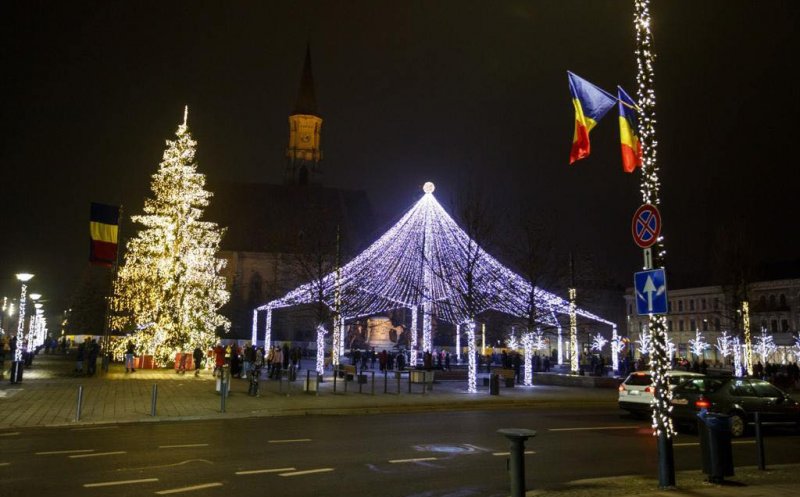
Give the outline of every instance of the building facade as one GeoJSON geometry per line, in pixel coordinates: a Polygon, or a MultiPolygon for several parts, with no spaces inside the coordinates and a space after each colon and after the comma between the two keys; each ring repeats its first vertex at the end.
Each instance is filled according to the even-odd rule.
{"type": "MultiPolygon", "coordinates": [[[[698,331],[709,345],[704,354],[705,361],[724,362],[715,344],[724,331],[731,337],[741,337],[743,333],[743,324],[740,299],[735,297],[734,289],[723,286],[709,286],[672,290],[668,290],[668,306],[669,312],[667,317],[668,335],[675,347],[675,355],[693,360],[695,356],[691,352],[690,340],[696,340],[698,331]]],[[[798,350],[795,346],[797,333],[800,328],[800,279],[784,279],[750,283],[745,287],[750,309],[750,322],[752,341],[755,346],[762,335],[772,338],[777,349],[767,358],[770,362],[785,363],[798,361],[798,350]]],[[[625,295],[626,327],[636,357],[640,355],[638,341],[648,325],[648,315],[638,316],[633,288],[628,288],[625,295]]],[[[754,357],[758,361],[764,358],[754,357]]]]}

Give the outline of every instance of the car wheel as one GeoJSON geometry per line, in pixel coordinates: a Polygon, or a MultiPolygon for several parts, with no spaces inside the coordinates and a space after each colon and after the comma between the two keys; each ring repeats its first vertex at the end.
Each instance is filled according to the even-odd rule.
{"type": "Polygon", "coordinates": [[[745,432],[746,425],[745,420],[742,414],[738,413],[733,413],[730,418],[731,428],[731,433],[732,437],[737,438],[743,436],[745,432]]]}

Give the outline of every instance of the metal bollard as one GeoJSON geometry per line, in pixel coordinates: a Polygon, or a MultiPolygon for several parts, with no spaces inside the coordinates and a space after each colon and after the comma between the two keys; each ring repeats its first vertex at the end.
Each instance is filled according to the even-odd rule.
{"type": "Polygon", "coordinates": [[[226,410],[227,384],[225,375],[223,370],[223,375],[221,379],[220,388],[220,397],[221,399],[220,412],[225,414],[226,410]]]}
{"type": "Polygon", "coordinates": [[[397,389],[396,394],[399,395],[400,395],[401,387],[401,374],[398,374],[396,377],[397,389]]]}
{"type": "Polygon", "coordinates": [[[765,462],[764,444],[763,439],[762,425],[759,412],[755,412],[755,432],[756,444],[758,460],[758,468],[762,471],[766,469],[765,462]]]}
{"type": "Polygon", "coordinates": [[[524,497],[525,492],[524,443],[527,439],[536,435],[535,430],[510,428],[508,429],[501,429],[497,431],[510,440],[510,451],[508,463],[508,469],[510,478],[511,492],[511,497],[524,497]]]}
{"type": "Polygon", "coordinates": [[[376,372],[372,371],[371,380],[371,395],[375,396],[375,373],[376,372]]]}
{"type": "Polygon", "coordinates": [[[384,370],[384,392],[382,393],[387,394],[388,392],[388,370],[384,370]]]}
{"type": "Polygon", "coordinates": [[[157,416],[156,415],[157,398],[158,394],[157,384],[153,384],[152,390],[151,401],[151,408],[150,415],[153,417],[157,416]]]}
{"type": "Polygon", "coordinates": [[[76,409],[75,422],[76,422],[80,421],[81,415],[82,406],[83,392],[83,386],[79,384],[78,388],[77,397],[77,405],[76,409]]]}
{"type": "Polygon", "coordinates": [[[333,373],[333,393],[336,394],[337,392],[337,385],[338,369],[334,368],[333,373]]]}

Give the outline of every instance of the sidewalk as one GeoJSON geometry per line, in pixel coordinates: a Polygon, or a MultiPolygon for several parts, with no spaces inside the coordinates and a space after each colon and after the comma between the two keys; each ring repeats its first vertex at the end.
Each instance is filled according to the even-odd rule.
{"type": "Polygon", "coordinates": [[[619,477],[572,481],[556,489],[546,489],[527,491],[525,497],[705,497],[800,497],[800,485],[798,485],[798,475],[800,471],[800,464],[770,465],[766,471],[760,471],[755,467],[735,467],[735,476],[728,478],[725,485],[711,484],[705,481],[706,477],[699,471],[681,471],[676,474],[677,488],[662,491],[654,490],[657,486],[656,478],[647,478],[640,476],[619,477]]]}
{"type": "Polygon", "coordinates": [[[261,379],[259,397],[247,396],[249,380],[232,378],[231,392],[225,403],[225,413],[221,413],[221,399],[216,390],[216,382],[209,371],[204,370],[198,378],[191,371],[182,376],[171,370],[139,370],[127,375],[122,364],[112,364],[108,373],[98,372],[95,377],[73,376],[73,362],[69,357],[39,354],[32,367],[24,371],[23,382],[10,385],[7,374],[0,384],[0,429],[23,427],[243,417],[321,414],[331,415],[365,413],[549,406],[557,402],[561,405],[615,405],[616,390],[545,386],[501,388],[499,396],[491,396],[479,378],[479,393],[469,394],[463,381],[447,381],[433,384],[433,390],[423,393],[422,385],[412,384],[412,393],[408,393],[408,377],[401,379],[399,395],[396,379],[390,374],[386,379],[388,393],[384,393],[384,375],[376,370],[373,396],[371,372],[367,373],[369,382],[361,387],[355,382],[348,382],[346,394],[341,378],[336,381],[336,394],[330,371],[325,377],[318,394],[302,392],[307,370],[301,369],[295,382],[261,379]],[[84,387],[80,420],[76,421],[78,386],[84,387]],[[156,417],[150,416],[153,385],[157,385],[156,417]]]}
{"type": "MultiPolygon", "coordinates": [[[[345,394],[341,380],[337,381],[337,393],[333,393],[333,377],[327,375],[318,395],[302,392],[305,369],[287,392],[287,381],[261,380],[259,397],[247,396],[248,380],[232,379],[231,393],[226,402],[226,413],[220,412],[221,400],[215,389],[215,380],[207,370],[195,378],[192,372],[180,376],[171,370],[140,370],[126,375],[123,365],[112,365],[109,372],[91,378],[74,376],[72,359],[63,356],[39,355],[30,369],[25,370],[22,384],[10,385],[7,375],[0,383],[0,433],[16,428],[50,426],[67,426],[118,423],[315,414],[339,415],[352,414],[467,409],[537,408],[557,405],[561,407],[614,406],[617,390],[547,386],[500,388],[500,396],[491,396],[480,380],[478,394],[468,394],[464,382],[443,382],[434,384],[433,391],[422,394],[422,385],[412,385],[413,393],[409,394],[407,379],[402,380],[400,393],[384,393],[383,375],[376,372],[375,394],[371,396],[371,384],[362,385],[362,393],[358,394],[358,384],[351,381],[345,394]],[[78,386],[83,386],[83,402],[80,422],[75,420],[78,386]],[[153,384],[159,386],[156,417],[150,415],[153,384]]],[[[656,479],[637,476],[593,479],[569,482],[556,488],[528,491],[526,496],[581,497],[800,497],[799,465],[769,466],[769,471],[761,472],[754,468],[736,468],[736,476],[730,479],[740,485],[709,485],[699,471],[679,472],[676,478],[679,488],[658,492],[656,479]]],[[[396,381],[390,377],[387,385],[389,392],[396,392],[396,381]]]]}

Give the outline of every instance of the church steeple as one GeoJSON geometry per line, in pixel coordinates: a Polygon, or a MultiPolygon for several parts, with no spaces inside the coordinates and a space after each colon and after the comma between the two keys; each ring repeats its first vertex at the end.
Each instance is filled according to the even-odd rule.
{"type": "Polygon", "coordinates": [[[307,45],[305,58],[298,95],[294,110],[289,117],[289,141],[287,149],[287,155],[286,182],[290,184],[307,184],[311,182],[318,182],[321,172],[319,163],[322,159],[322,153],[320,148],[322,119],[318,113],[311,64],[310,46],[307,45]]]}
{"type": "Polygon", "coordinates": [[[317,115],[317,107],[311,62],[310,45],[307,44],[305,58],[298,95],[293,114],[317,115]]]}

